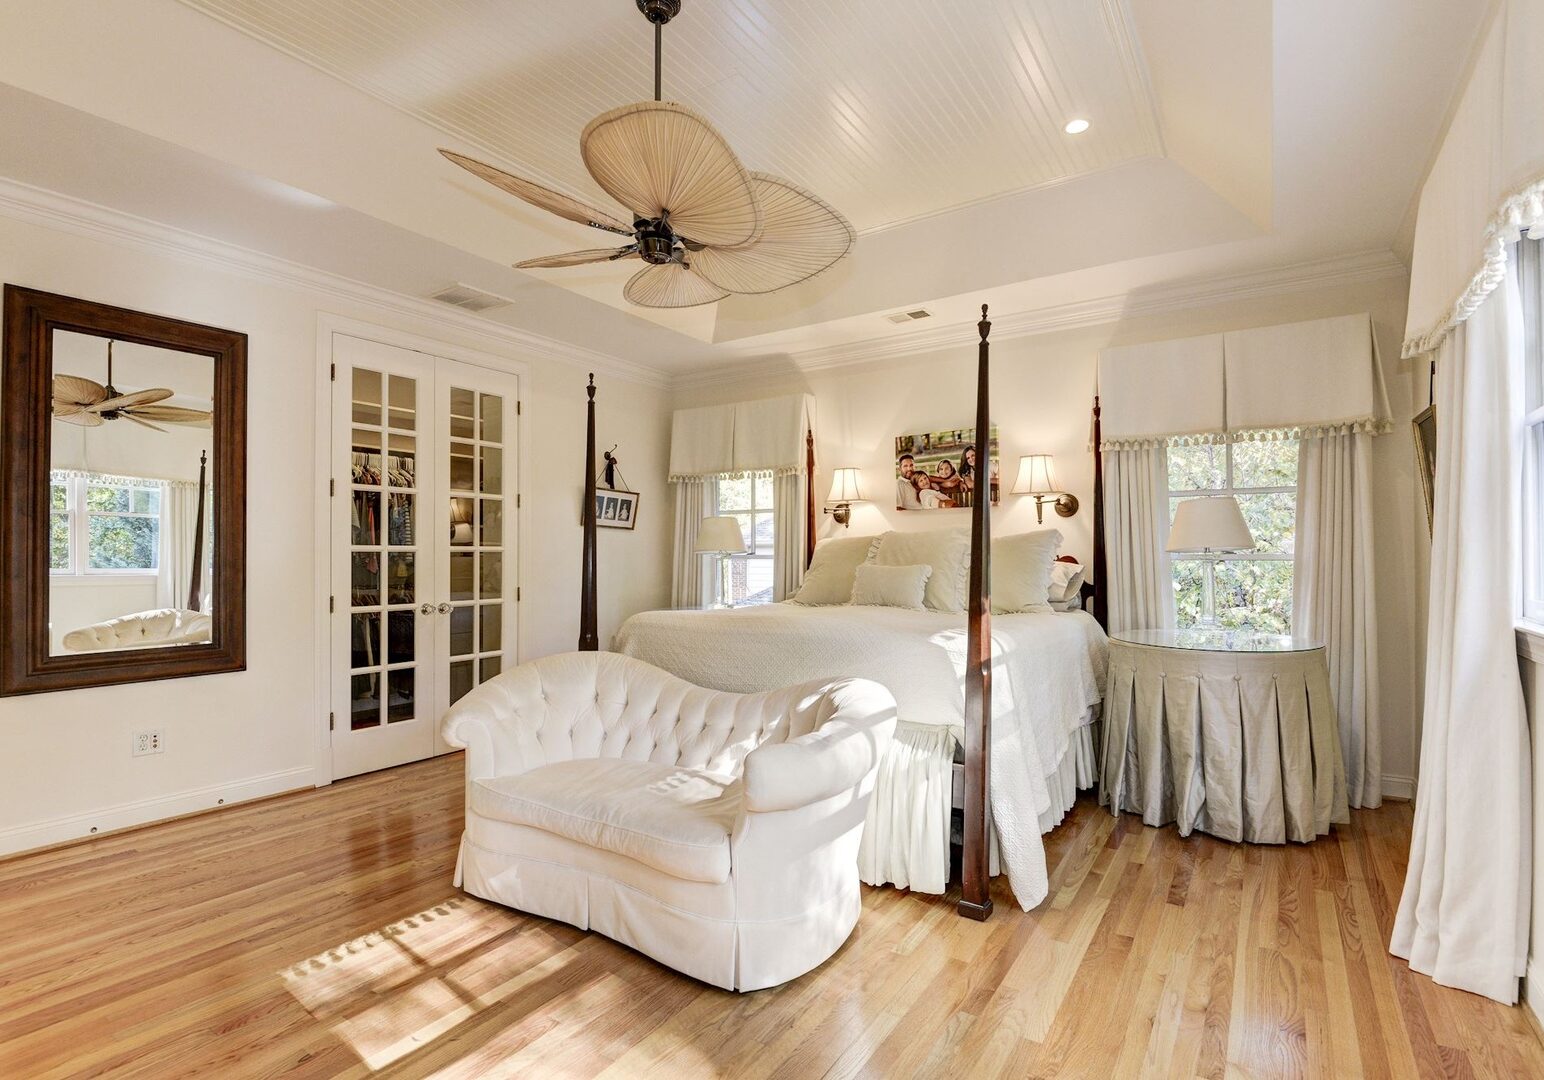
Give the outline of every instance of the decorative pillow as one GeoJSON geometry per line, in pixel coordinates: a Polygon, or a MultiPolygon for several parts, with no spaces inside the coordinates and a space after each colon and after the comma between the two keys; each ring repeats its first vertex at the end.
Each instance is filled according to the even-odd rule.
{"type": "Polygon", "coordinates": [[[1075,562],[1069,562],[1059,559],[1052,564],[1049,597],[1050,602],[1054,604],[1080,598],[1083,579],[1083,567],[1075,562]]]}
{"type": "Polygon", "coordinates": [[[850,603],[854,605],[886,606],[919,610],[924,610],[924,597],[927,585],[933,571],[929,565],[887,565],[863,564],[856,568],[850,603]]]}
{"type": "Polygon", "coordinates": [[[992,608],[994,613],[1045,612],[1050,610],[1050,596],[1053,567],[1063,539],[1059,531],[1052,529],[994,538],[992,544],[992,608]]]}
{"type": "Polygon", "coordinates": [[[970,534],[968,529],[931,529],[920,532],[888,532],[875,539],[867,561],[871,564],[882,566],[904,566],[927,565],[933,569],[926,586],[924,604],[929,610],[956,613],[964,610],[967,594],[970,534]]]}
{"type": "Polygon", "coordinates": [[[867,559],[874,538],[868,536],[830,538],[817,543],[811,564],[797,593],[792,599],[795,603],[814,606],[847,604],[852,593],[855,569],[867,559]]]}

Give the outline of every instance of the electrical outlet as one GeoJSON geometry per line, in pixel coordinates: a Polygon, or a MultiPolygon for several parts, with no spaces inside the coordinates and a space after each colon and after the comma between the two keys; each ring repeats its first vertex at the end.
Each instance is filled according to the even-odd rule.
{"type": "Polygon", "coordinates": [[[140,756],[163,753],[165,741],[163,732],[160,728],[135,732],[132,741],[132,756],[140,756]]]}

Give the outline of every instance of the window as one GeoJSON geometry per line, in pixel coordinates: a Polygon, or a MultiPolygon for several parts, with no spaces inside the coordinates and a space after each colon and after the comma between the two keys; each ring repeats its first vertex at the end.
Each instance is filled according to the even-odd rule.
{"type": "Polygon", "coordinates": [[[714,603],[728,603],[738,606],[772,602],[774,528],[773,497],[774,483],[771,475],[718,478],[714,483],[713,501],[717,515],[735,517],[739,522],[748,554],[729,557],[728,585],[731,595],[724,597],[724,578],[716,559],[707,559],[708,585],[703,594],[714,603]]]}
{"type": "Polygon", "coordinates": [[[1519,242],[1517,252],[1525,331],[1525,395],[1526,453],[1524,463],[1525,488],[1523,553],[1524,615],[1532,621],[1544,623],[1544,509],[1544,240],[1524,239],[1519,242]]]}
{"type": "MultiPolygon", "coordinates": [[[[1255,551],[1218,556],[1216,571],[1216,621],[1222,628],[1289,634],[1291,623],[1298,442],[1289,440],[1209,445],[1177,446],[1169,448],[1170,521],[1179,501],[1203,495],[1235,495],[1257,545],[1255,551]]],[[[1200,558],[1173,556],[1170,561],[1179,627],[1195,626],[1202,614],[1204,589],[1203,563],[1200,558]]]]}
{"type": "Polygon", "coordinates": [[[161,492],[159,483],[117,477],[56,473],[51,479],[50,567],[58,575],[112,574],[153,574],[157,571],[161,528],[161,492]]]}

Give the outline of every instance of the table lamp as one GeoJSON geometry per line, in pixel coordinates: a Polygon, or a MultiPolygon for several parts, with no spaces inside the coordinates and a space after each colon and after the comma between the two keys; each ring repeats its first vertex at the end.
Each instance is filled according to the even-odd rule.
{"type": "Polygon", "coordinates": [[[1218,553],[1252,550],[1257,546],[1235,498],[1230,495],[1190,499],[1180,502],[1175,513],[1166,549],[1171,554],[1200,554],[1203,566],[1204,596],[1200,626],[1215,627],[1215,569],[1218,553]]]}
{"type": "Polygon", "coordinates": [[[738,518],[713,516],[702,520],[694,547],[695,553],[713,555],[719,558],[719,575],[722,605],[726,607],[733,607],[732,594],[728,572],[730,556],[747,552],[738,518]]]}

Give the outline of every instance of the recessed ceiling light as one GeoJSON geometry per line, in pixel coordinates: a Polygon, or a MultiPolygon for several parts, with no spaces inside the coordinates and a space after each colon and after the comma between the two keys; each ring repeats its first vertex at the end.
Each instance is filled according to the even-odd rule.
{"type": "Polygon", "coordinates": [[[1076,135],[1087,131],[1091,126],[1089,121],[1081,118],[1069,120],[1064,127],[1064,131],[1070,135],[1076,135]]]}

